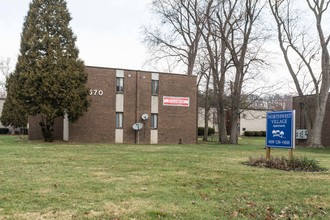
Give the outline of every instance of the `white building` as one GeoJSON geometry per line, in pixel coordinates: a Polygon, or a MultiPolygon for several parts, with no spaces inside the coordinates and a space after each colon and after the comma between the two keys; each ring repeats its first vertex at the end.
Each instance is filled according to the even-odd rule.
{"type": "MultiPolygon", "coordinates": [[[[266,131],[266,113],[270,110],[260,109],[245,109],[247,110],[243,110],[240,114],[240,118],[238,123],[240,128],[239,134],[244,136],[244,131],[266,131]]],[[[217,121],[217,112],[216,108],[211,108],[209,115],[208,126],[215,129],[215,133],[219,131],[217,121]]],[[[198,127],[204,127],[204,108],[200,107],[198,109],[198,127]]]]}
{"type": "Polygon", "coordinates": [[[266,131],[266,114],[268,110],[248,109],[246,110],[244,110],[240,115],[240,135],[244,135],[244,131],[266,131]]]}
{"type": "MultiPolygon", "coordinates": [[[[209,112],[209,116],[208,125],[209,128],[214,128],[215,130],[215,132],[217,132],[219,131],[218,127],[217,116],[217,109],[215,108],[211,108],[209,112]]],[[[201,107],[198,107],[198,127],[204,127],[205,125],[204,120],[205,122],[205,116],[204,118],[205,113],[205,109],[201,107]]]]}

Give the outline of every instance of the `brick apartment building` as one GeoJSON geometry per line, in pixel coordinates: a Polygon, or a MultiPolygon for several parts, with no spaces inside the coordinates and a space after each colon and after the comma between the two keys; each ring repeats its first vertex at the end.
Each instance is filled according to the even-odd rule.
{"type": "MultiPolygon", "coordinates": [[[[88,80],[87,87],[90,88],[91,105],[86,113],[75,123],[70,123],[64,118],[58,118],[55,122],[55,139],[73,142],[97,142],[120,143],[163,144],[173,144],[182,143],[187,144],[196,143],[197,127],[197,94],[196,77],[176,74],[154,73],[153,72],[106,68],[87,66],[86,71],[88,74],[88,80]],[[141,123],[144,127],[137,131],[132,126],[136,123],[141,123]]],[[[29,140],[38,140],[42,139],[38,116],[34,116],[29,118],[29,140]]]]}
{"type": "MultiPolygon", "coordinates": [[[[293,97],[293,109],[296,110],[296,130],[301,129],[306,129],[306,121],[303,112],[302,107],[303,109],[303,105],[308,105],[306,106],[308,110],[312,115],[312,117],[314,117],[315,107],[315,102],[313,98],[313,96],[307,96],[307,103],[304,104],[301,100],[301,98],[299,97],[293,97]]],[[[322,132],[321,136],[323,145],[328,146],[330,146],[330,96],[329,96],[326,108],[325,118],[323,122],[322,132]]],[[[307,143],[307,139],[301,139],[296,138],[296,140],[297,144],[306,145],[307,143]]]]}

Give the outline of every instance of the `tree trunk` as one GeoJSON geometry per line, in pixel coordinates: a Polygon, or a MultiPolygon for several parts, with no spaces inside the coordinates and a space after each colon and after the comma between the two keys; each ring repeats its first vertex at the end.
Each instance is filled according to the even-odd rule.
{"type": "Polygon", "coordinates": [[[42,134],[45,142],[53,142],[54,140],[54,127],[53,129],[54,124],[54,120],[55,119],[46,117],[46,118],[42,116],[42,119],[40,123],[39,123],[41,127],[42,134]]]}
{"type": "Polygon", "coordinates": [[[189,53],[188,58],[187,70],[187,74],[188,76],[192,76],[194,72],[195,63],[196,57],[196,53],[194,54],[189,53]]]}
{"type": "MultiPolygon", "coordinates": [[[[322,81],[321,85],[320,94],[315,96],[316,100],[316,113],[314,121],[314,126],[312,127],[309,142],[309,147],[323,147],[322,140],[322,129],[326,111],[326,108],[328,101],[330,86],[330,56],[327,47],[324,45],[328,45],[328,41],[327,43],[321,41],[322,49],[322,60],[321,64],[322,68],[322,81]]],[[[323,33],[322,30],[319,30],[319,35],[323,37],[323,33]]],[[[330,40],[330,36],[329,39],[327,40],[330,40]]]]}
{"type": "Polygon", "coordinates": [[[205,114],[204,121],[205,119],[204,126],[204,132],[203,139],[201,140],[206,141],[208,140],[208,113],[206,112],[206,108],[205,110],[205,114]]]}
{"type": "MultiPolygon", "coordinates": [[[[320,122],[320,117],[316,117],[315,125],[313,127],[310,132],[310,135],[308,141],[308,147],[319,148],[323,147],[321,139],[321,134],[322,126],[323,124],[321,120],[320,122]]],[[[317,116],[320,116],[318,113],[317,116]]]]}
{"type": "Polygon", "coordinates": [[[210,77],[210,73],[209,76],[207,78],[206,86],[204,108],[204,130],[203,141],[207,141],[208,139],[208,129],[209,113],[210,109],[209,100],[209,89],[210,77]]]}
{"type": "Polygon", "coordinates": [[[227,132],[226,125],[226,117],[225,110],[222,108],[221,108],[217,111],[219,111],[218,115],[219,137],[219,142],[222,144],[227,144],[228,142],[227,132]]]}
{"type": "Polygon", "coordinates": [[[15,135],[15,132],[16,128],[17,127],[13,126],[12,127],[11,135],[15,135]]]}
{"type": "Polygon", "coordinates": [[[219,86],[219,110],[219,117],[218,121],[219,127],[219,139],[220,143],[225,144],[229,143],[228,142],[227,132],[226,125],[225,103],[225,81],[227,68],[226,65],[226,43],[222,38],[221,42],[220,59],[220,78],[218,88],[219,86]]]}
{"type": "Polygon", "coordinates": [[[238,121],[239,117],[240,106],[241,90],[244,76],[243,65],[241,65],[235,69],[238,71],[236,73],[235,82],[231,84],[231,92],[232,96],[231,105],[231,113],[230,132],[230,144],[238,144],[238,128],[237,124],[240,122],[238,121]]]}
{"type": "Polygon", "coordinates": [[[221,78],[216,85],[216,82],[215,84],[215,89],[217,97],[217,114],[218,118],[217,118],[219,134],[219,141],[221,144],[225,144],[228,143],[227,133],[226,124],[226,119],[224,99],[224,76],[221,76],[221,78]]]}
{"type": "Polygon", "coordinates": [[[238,139],[237,128],[238,118],[238,114],[236,110],[237,109],[232,109],[231,114],[232,114],[231,117],[231,121],[230,126],[231,124],[230,137],[230,144],[238,144],[238,139]]]}
{"type": "MultiPolygon", "coordinates": [[[[321,148],[323,147],[322,140],[322,130],[324,118],[325,118],[326,108],[328,97],[328,93],[322,94],[322,91],[319,97],[320,97],[319,105],[316,105],[316,107],[315,112],[316,110],[315,116],[313,121],[313,125],[310,131],[310,135],[308,141],[308,146],[310,147],[317,148],[321,148]]],[[[315,97],[318,98],[318,96],[315,97]]]]}

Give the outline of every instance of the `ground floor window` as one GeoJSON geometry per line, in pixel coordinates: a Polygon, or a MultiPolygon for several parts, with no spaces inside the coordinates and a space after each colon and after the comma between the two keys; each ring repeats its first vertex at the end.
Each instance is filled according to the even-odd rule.
{"type": "Polygon", "coordinates": [[[116,115],[116,128],[122,128],[123,126],[123,113],[121,112],[117,112],[116,115]]]}
{"type": "Polygon", "coordinates": [[[158,114],[151,114],[151,128],[153,129],[157,129],[158,127],[158,114]]]}

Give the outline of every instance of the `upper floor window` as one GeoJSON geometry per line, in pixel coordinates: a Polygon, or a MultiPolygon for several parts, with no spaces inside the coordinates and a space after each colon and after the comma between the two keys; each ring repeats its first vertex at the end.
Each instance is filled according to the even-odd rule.
{"type": "Polygon", "coordinates": [[[152,80],[151,83],[151,94],[154,96],[158,96],[159,92],[159,81],[157,80],[152,80]]]}
{"type": "Polygon", "coordinates": [[[124,91],[124,78],[122,77],[117,77],[116,80],[116,92],[119,93],[123,93],[124,91]]]}

